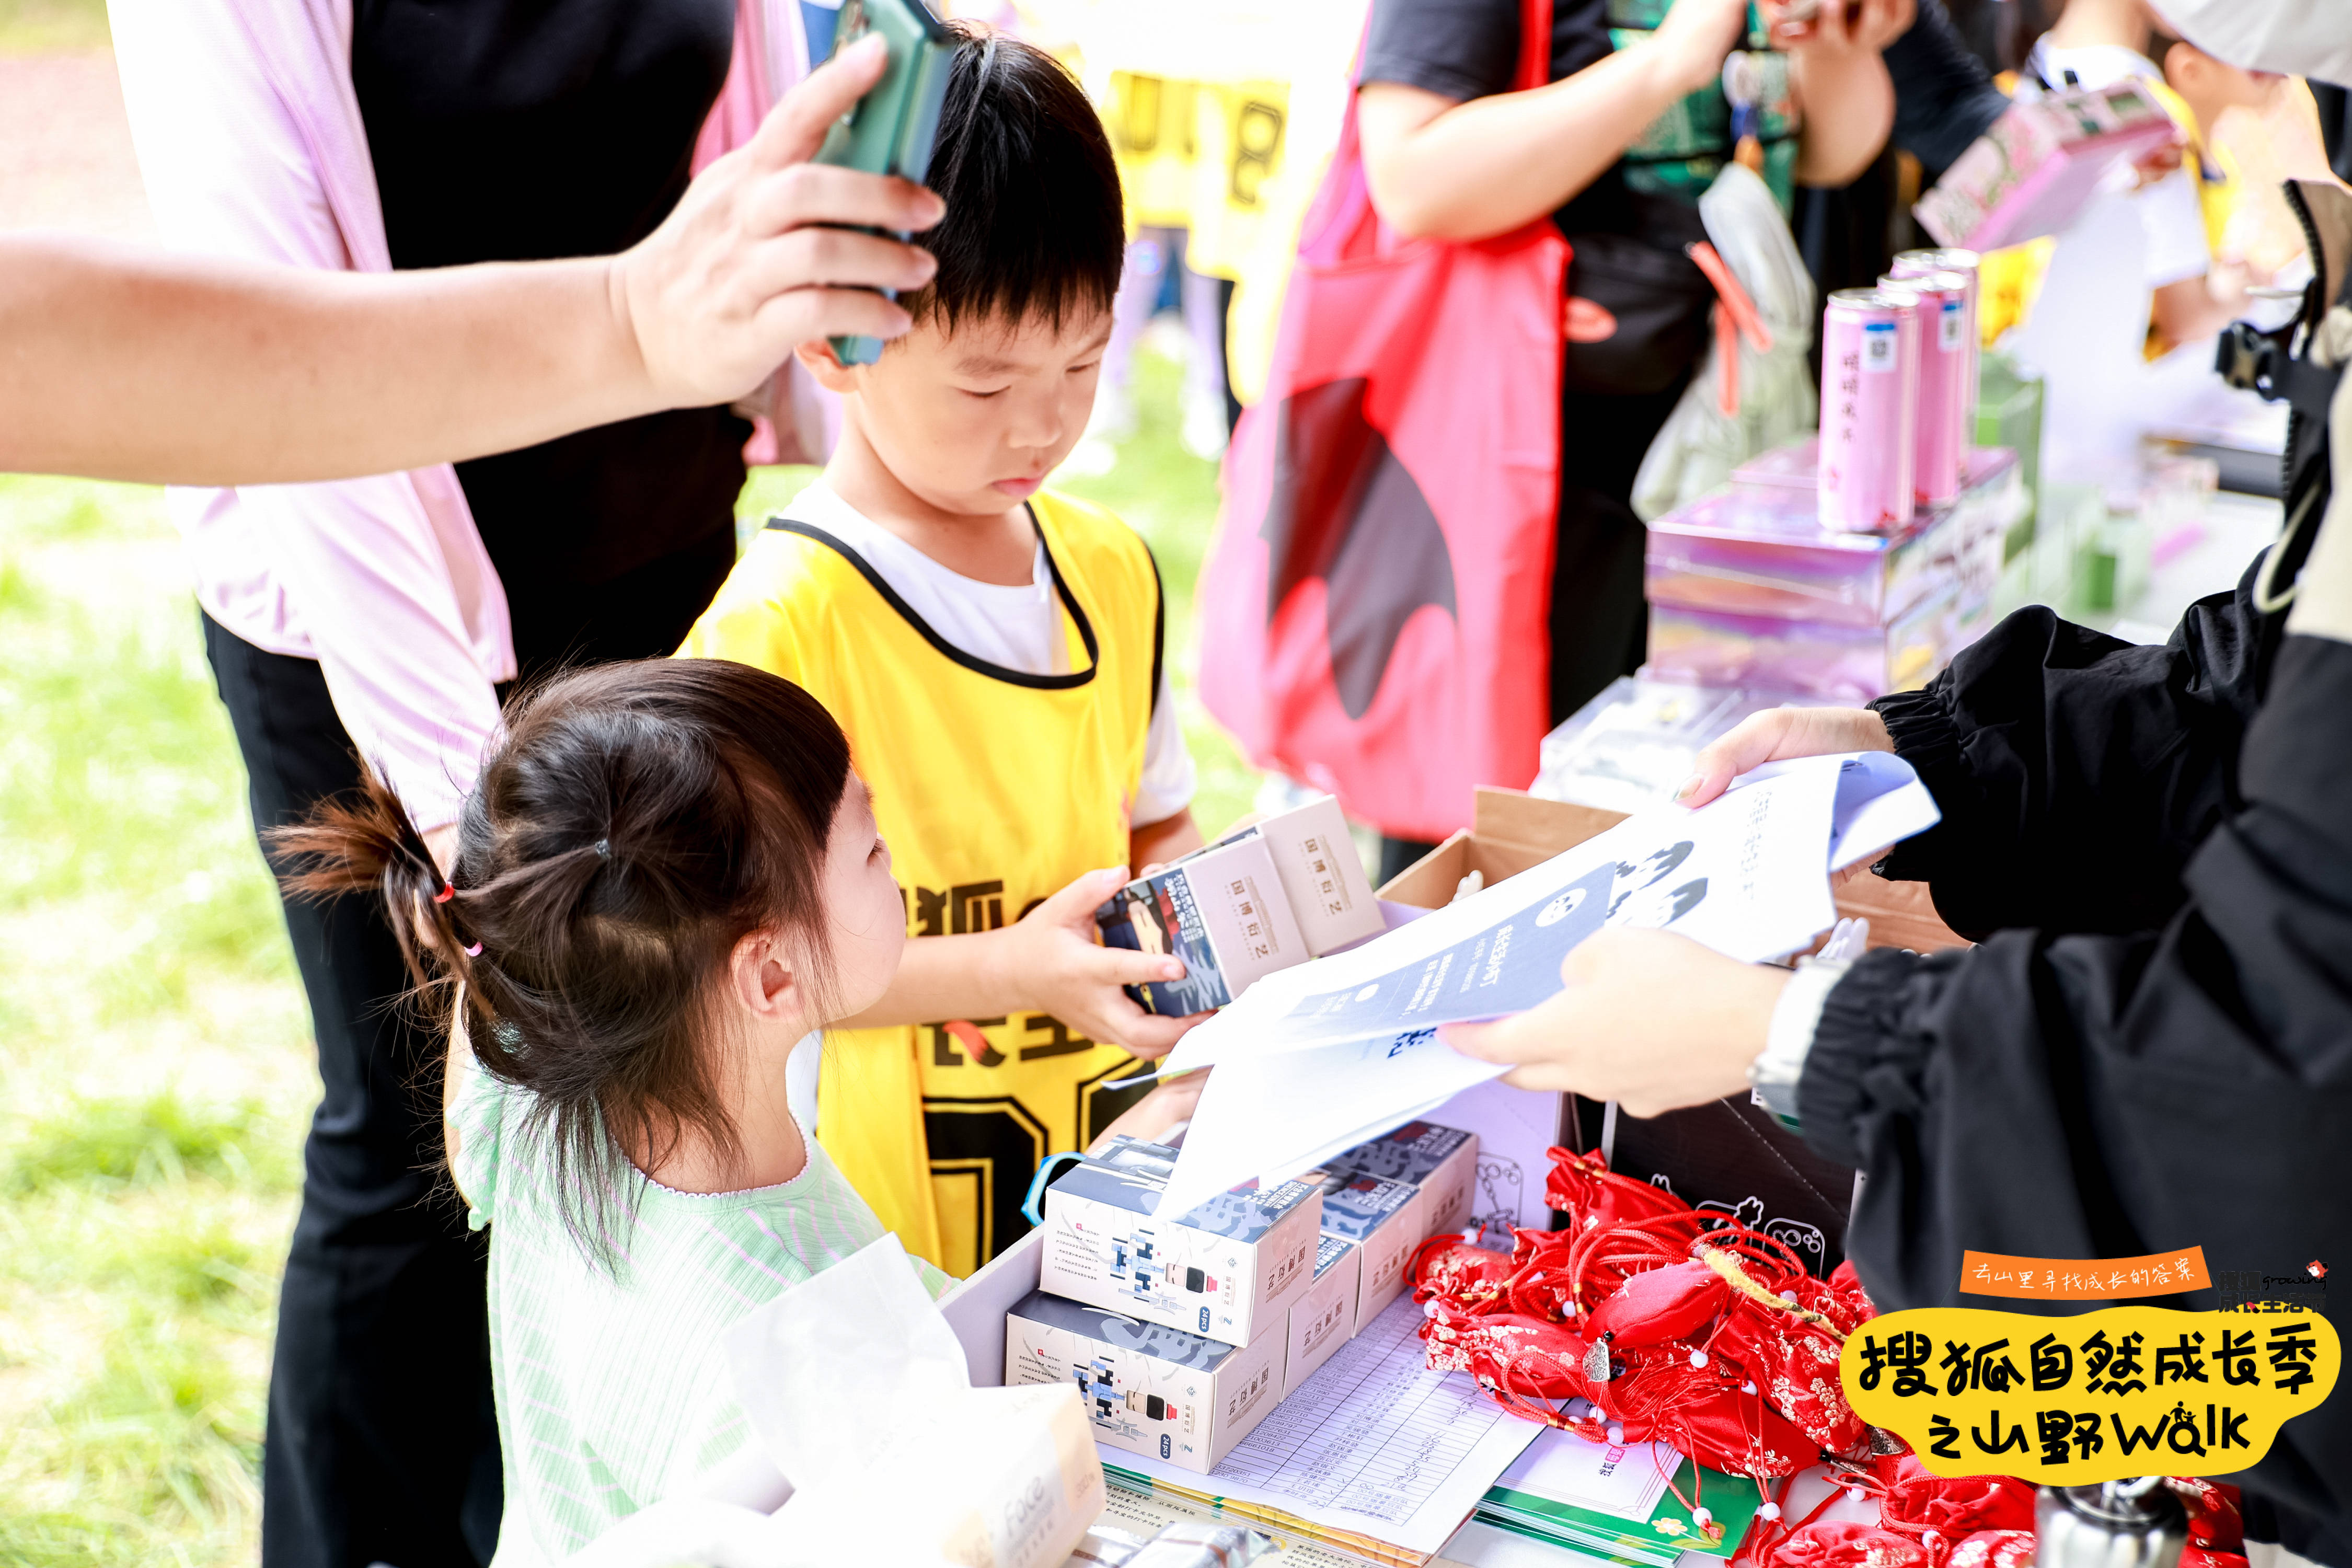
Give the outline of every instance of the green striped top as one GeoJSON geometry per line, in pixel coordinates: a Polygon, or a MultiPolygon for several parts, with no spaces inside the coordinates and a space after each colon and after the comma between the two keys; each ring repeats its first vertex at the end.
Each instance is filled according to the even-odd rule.
{"type": "MultiPolygon", "coordinates": [[[[590,1258],[565,1228],[552,1193],[552,1167],[526,1121],[530,1093],[495,1081],[467,1056],[450,1120],[457,1139],[452,1166],[476,1229],[489,1226],[488,1308],[498,1420],[503,1455],[505,1512],[492,1568],[541,1568],[559,1562],[636,1510],[686,1488],[697,1476],[757,1441],[734,1394],[721,1341],[745,1313],[881,1237],[880,1222],[811,1136],[804,1171],[782,1185],[717,1194],[690,1194],[645,1181],[624,1205],[633,1217],[615,1240],[616,1275],[590,1258]]],[[[915,1262],[934,1296],[949,1282],[935,1268],[915,1262]]]]}

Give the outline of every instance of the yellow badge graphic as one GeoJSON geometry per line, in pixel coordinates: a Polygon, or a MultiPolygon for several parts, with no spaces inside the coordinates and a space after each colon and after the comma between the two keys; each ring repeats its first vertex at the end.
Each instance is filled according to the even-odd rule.
{"type": "Polygon", "coordinates": [[[1944,1477],[1998,1474],[2065,1486],[2155,1475],[2231,1473],[2260,1461],[2284,1422],[2318,1405],[2336,1384],[2341,1348],[2333,1324],[2315,1313],[2248,1311],[2189,1312],[2153,1307],[2119,1307],[2065,1318],[1970,1309],[1928,1309],[1892,1312],[1868,1321],[1846,1339],[1840,1377],[1849,1401],[1863,1419],[1903,1436],[1929,1470],[1944,1477]]]}

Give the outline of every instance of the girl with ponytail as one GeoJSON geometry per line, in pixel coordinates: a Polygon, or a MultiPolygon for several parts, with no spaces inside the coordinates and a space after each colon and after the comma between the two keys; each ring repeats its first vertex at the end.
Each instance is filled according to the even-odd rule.
{"type": "Polygon", "coordinates": [[[499,1568],[556,1562],[751,1441],[719,1350],[726,1329],[745,1311],[881,1236],[881,1226],[787,1107],[784,1062],[803,1034],[873,1005],[894,975],[907,929],[898,889],[841,729],[793,684],[741,664],[693,659],[607,665],[557,677],[518,703],[464,805],[452,872],[445,879],[397,798],[376,778],[272,837],[289,890],[322,899],[358,892],[384,899],[417,987],[411,1003],[448,1022],[445,1101],[450,1170],[476,1227],[490,1229],[491,1348],[506,1485],[499,1568]]]}

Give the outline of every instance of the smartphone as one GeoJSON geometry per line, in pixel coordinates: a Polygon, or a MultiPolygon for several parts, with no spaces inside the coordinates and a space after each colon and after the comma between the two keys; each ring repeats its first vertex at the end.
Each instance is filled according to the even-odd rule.
{"type": "MultiPolygon", "coordinates": [[[[831,52],[837,55],[870,33],[880,33],[887,40],[887,63],[877,83],[830,128],[814,161],[923,184],[927,176],[954,52],[960,41],[920,0],[843,0],[831,52]]],[[[828,341],[843,364],[874,363],[882,350],[882,339],[836,335],[828,341]]],[[[910,236],[902,230],[894,236],[903,241],[910,236]]]]}

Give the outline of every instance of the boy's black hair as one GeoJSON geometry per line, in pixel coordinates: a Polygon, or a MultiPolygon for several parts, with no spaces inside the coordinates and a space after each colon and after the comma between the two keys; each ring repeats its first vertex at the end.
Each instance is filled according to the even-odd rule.
{"type": "Polygon", "coordinates": [[[932,283],[901,300],[919,320],[934,317],[949,331],[968,321],[999,318],[1017,321],[1040,314],[1057,327],[1073,310],[1110,305],[1119,284],[1126,242],[1122,194],[1113,155],[1098,113],[1068,71],[1050,56],[1015,39],[950,22],[962,39],[952,63],[928,183],[947,205],[943,222],[919,239],[940,262],[932,283]]]}

